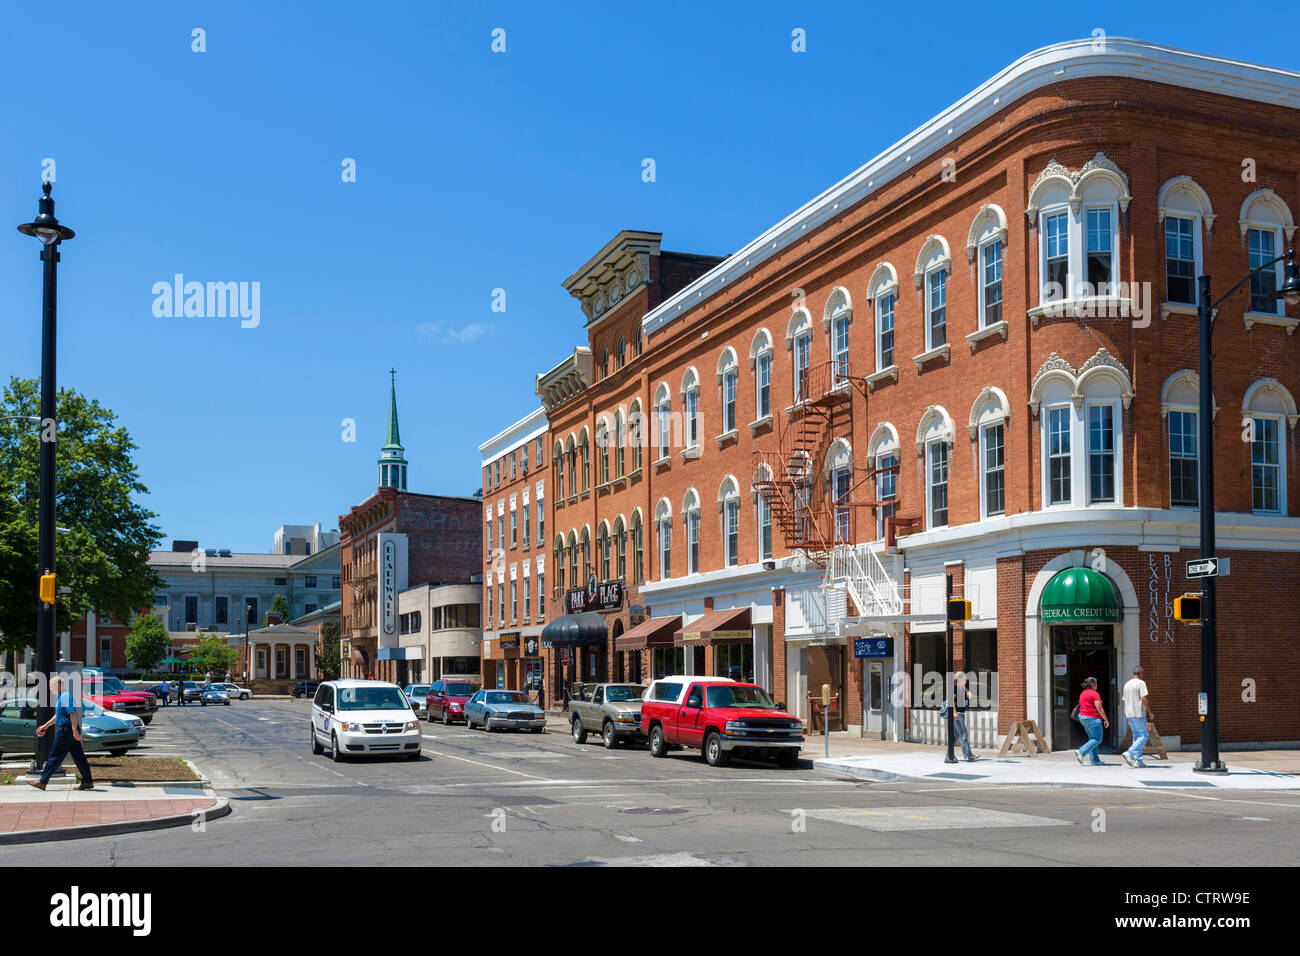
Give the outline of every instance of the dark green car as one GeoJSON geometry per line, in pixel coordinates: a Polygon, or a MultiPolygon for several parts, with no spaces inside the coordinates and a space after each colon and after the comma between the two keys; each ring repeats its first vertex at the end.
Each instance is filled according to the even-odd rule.
{"type": "MultiPolygon", "coordinates": [[[[86,753],[106,752],[115,757],[122,756],[129,750],[139,745],[143,724],[139,719],[128,715],[115,716],[92,702],[85,701],[82,712],[82,746],[86,753]]],[[[36,698],[7,699],[0,703],[0,753],[35,753],[36,698]]]]}

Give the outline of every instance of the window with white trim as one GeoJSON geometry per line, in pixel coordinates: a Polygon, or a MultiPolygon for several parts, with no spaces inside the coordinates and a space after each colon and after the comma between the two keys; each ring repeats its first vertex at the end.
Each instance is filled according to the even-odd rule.
{"type": "Polygon", "coordinates": [[[671,538],[672,522],[670,516],[665,515],[659,521],[660,555],[660,580],[667,580],[671,578],[671,538]]]}
{"type": "Polygon", "coordinates": [[[761,420],[771,415],[770,392],[772,355],[770,349],[759,354],[756,361],[756,407],[757,413],[756,420],[761,420]]]}
{"type": "Polygon", "coordinates": [[[1044,426],[1047,467],[1047,505],[1067,505],[1073,503],[1072,475],[1072,440],[1073,408],[1069,405],[1060,405],[1044,409],[1044,426]]]}
{"type": "Polygon", "coordinates": [[[876,366],[878,371],[889,368],[895,364],[894,357],[894,310],[895,296],[893,291],[879,297],[875,301],[876,325],[876,366]]]}
{"type": "Polygon", "coordinates": [[[1042,297],[1044,301],[1059,299],[1068,297],[1070,288],[1069,235],[1069,216],[1066,210],[1043,214],[1041,231],[1043,246],[1044,276],[1044,292],[1042,297]]]}
{"type": "Polygon", "coordinates": [[[980,327],[985,328],[1002,320],[1003,243],[999,237],[986,243],[979,249],[981,290],[979,302],[980,308],[980,327]]]}
{"type": "Polygon", "coordinates": [[[1112,208],[1108,207],[1089,207],[1084,210],[1086,225],[1087,253],[1086,273],[1090,294],[1100,296],[1114,295],[1112,280],[1117,255],[1115,234],[1112,225],[1112,208]]]}
{"type": "Polygon", "coordinates": [[[671,425],[671,403],[666,388],[663,388],[659,399],[656,405],[656,409],[658,432],[658,458],[662,460],[668,458],[670,451],[671,425]]]}
{"type": "Polygon", "coordinates": [[[983,514],[987,517],[1002,515],[1005,511],[1005,437],[1004,424],[1001,422],[980,428],[980,456],[982,471],[982,502],[983,514]]]}
{"type": "Polygon", "coordinates": [[[1285,485],[1281,466],[1282,458],[1282,419],[1278,417],[1255,415],[1251,420],[1253,428],[1253,440],[1251,444],[1252,486],[1252,509],[1255,513],[1268,514],[1282,514],[1285,510],[1285,485]]]}
{"type": "Polygon", "coordinates": [[[1167,215],[1165,221],[1166,269],[1166,302],[1194,305],[1197,301],[1196,228],[1195,220],[1187,217],[1167,215]]]}
{"type": "Polygon", "coordinates": [[[759,553],[759,561],[771,560],[773,556],[772,521],[771,507],[765,496],[759,494],[757,498],[757,518],[759,553]]]}
{"type": "Polygon", "coordinates": [[[793,366],[794,386],[794,399],[795,403],[803,402],[807,397],[806,392],[808,384],[807,379],[810,361],[812,338],[811,332],[805,332],[796,337],[794,341],[794,362],[793,366]]]}
{"type": "Polygon", "coordinates": [[[1117,403],[1099,403],[1086,406],[1088,437],[1089,504],[1116,502],[1116,426],[1120,416],[1117,403]]]}
{"type": "Polygon", "coordinates": [[[687,574],[697,574],[700,570],[700,506],[698,497],[693,490],[689,491],[683,504],[683,519],[687,551],[687,574]]]}
{"type": "Polygon", "coordinates": [[[944,439],[929,441],[926,446],[927,470],[927,505],[929,517],[928,527],[932,529],[947,526],[948,520],[949,445],[944,439]]]}
{"type": "Polygon", "coordinates": [[[684,378],[682,389],[685,413],[684,424],[684,436],[687,449],[698,447],[699,432],[698,428],[699,382],[693,370],[689,370],[684,378]]]}
{"type": "MultiPolygon", "coordinates": [[[[898,455],[894,450],[876,456],[875,463],[876,474],[875,478],[877,500],[881,502],[896,502],[897,498],[898,455]]],[[[895,516],[897,512],[897,503],[883,505],[877,508],[877,528],[876,535],[879,540],[885,535],[885,520],[895,516]]]]}
{"type": "Polygon", "coordinates": [[[730,497],[724,503],[724,519],[726,567],[737,567],[739,550],[738,541],[738,528],[739,502],[736,497],[730,497]]]}
{"type": "Polygon", "coordinates": [[[834,523],[835,539],[837,543],[851,543],[851,468],[839,467],[834,470],[831,476],[831,494],[834,507],[834,523]]]}
{"type": "Polygon", "coordinates": [[[929,273],[926,277],[927,318],[926,329],[926,345],[927,351],[938,348],[946,343],[946,318],[947,268],[939,268],[929,273]]]}
{"type": "Polygon", "coordinates": [[[1168,414],[1170,476],[1170,504],[1172,508],[1195,508],[1199,506],[1199,412],[1190,410],[1171,409],[1168,414]]]}

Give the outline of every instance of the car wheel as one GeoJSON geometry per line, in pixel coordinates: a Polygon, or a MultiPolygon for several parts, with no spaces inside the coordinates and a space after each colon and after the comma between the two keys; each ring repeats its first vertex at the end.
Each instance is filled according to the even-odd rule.
{"type": "Polygon", "coordinates": [[[442,722],[444,726],[450,726],[452,721],[451,720],[449,711],[444,709],[442,717],[442,722]]]}
{"type": "Polygon", "coordinates": [[[433,715],[431,709],[426,711],[426,722],[433,725],[434,721],[433,715]]]}
{"type": "Polygon", "coordinates": [[[727,765],[729,753],[721,747],[721,736],[716,731],[710,733],[707,737],[704,744],[704,754],[707,762],[710,766],[719,767],[727,765]]]}
{"type": "Polygon", "coordinates": [[[539,734],[543,732],[545,728],[543,727],[535,727],[531,728],[531,732],[535,734],[539,734]]]}
{"type": "Polygon", "coordinates": [[[324,748],[319,742],[314,726],[309,724],[311,740],[312,755],[319,755],[323,752],[324,748]]]}
{"type": "Polygon", "coordinates": [[[778,752],[776,760],[777,765],[782,768],[787,769],[793,768],[797,765],[799,757],[799,751],[791,749],[786,749],[778,752]]]}
{"type": "Polygon", "coordinates": [[[343,762],[343,755],[337,740],[337,735],[331,732],[331,751],[333,762],[343,762]]]}
{"type": "Polygon", "coordinates": [[[249,695],[246,693],[242,693],[239,698],[241,701],[245,701],[249,699],[249,695]]]}
{"type": "Polygon", "coordinates": [[[207,705],[206,700],[204,700],[200,702],[202,706],[206,706],[207,705]]]}
{"type": "Polygon", "coordinates": [[[493,732],[491,713],[485,712],[482,726],[484,731],[488,733],[493,732]]]}
{"type": "Polygon", "coordinates": [[[574,742],[578,744],[585,744],[587,737],[587,732],[583,723],[579,716],[574,715],[571,721],[571,731],[574,742]]]}
{"type": "Polygon", "coordinates": [[[604,745],[606,749],[613,749],[617,747],[618,743],[618,739],[613,722],[609,720],[605,720],[603,727],[603,733],[604,745]]]}
{"type": "Polygon", "coordinates": [[[119,758],[125,756],[128,750],[125,749],[117,749],[109,751],[109,755],[115,758],[119,758]]]}
{"type": "Polygon", "coordinates": [[[143,722],[147,725],[151,723],[154,715],[150,715],[142,718],[143,722]]]}
{"type": "Polygon", "coordinates": [[[418,750],[417,752],[406,754],[408,761],[417,761],[421,758],[421,754],[418,750]]]}
{"type": "Polygon", "coordinates": [[[649,751],[652,757],[660,758],[666,756],[667,752],[667,746],[661,726],[656,726],[651,729],[648,742],[649,751]]]}

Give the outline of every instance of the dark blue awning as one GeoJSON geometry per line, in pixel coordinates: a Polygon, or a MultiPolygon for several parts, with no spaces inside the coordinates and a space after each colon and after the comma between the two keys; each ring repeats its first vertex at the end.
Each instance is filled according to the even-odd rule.
{"type": "Polygon", "coordinates": [[[598,613],[589,611],[564,615],[548,623],[543,630],[541,637],[544,646],[548,645],[555,648],[569,648],[602,645],[607,641],[607,630],[603,617],[598,613]]]}

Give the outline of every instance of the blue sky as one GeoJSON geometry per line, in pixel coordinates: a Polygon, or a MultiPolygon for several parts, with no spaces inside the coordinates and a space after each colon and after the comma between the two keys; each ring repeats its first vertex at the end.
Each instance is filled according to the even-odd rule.
{"type": "MultiPolygon", "coordinates": [[[[373,492],[387,404],[388,368],[395,367],[411,491],[470,495],[480,485],[479,443],[537,407],[532,378],[583,339],[581,311],[559,284],[622,227],[661,231],[668,250],[716,254],[733,251],[1023,54],[1097,29],[1280,67],[1297,66],[1293,34],[1278,14],[1237,15],[1222,5],[1091,4],[1083,14],[1049,5],[914,4],[882,13],[869,4],[199,3],[6,4],[0,16],[0,48],[8,79],[0,90],[0,222],[21,223],[35,215],[43,159],[55,159],[57,214],[79,234],[62,249],[58,379],[114,408],[138,445],[137,460],[165,537],[197,538],[206,546],[266,552],[280,522],[337,524],[337,516],[373,492]],[[260,324],[242,329],[239,319],[155,317],[153,285],[178,273],[192,281],[260,282],[260,324]],[[791,52],[793,29],[806,30],[807,53],[791,52]],[[493,29],[505,29],[506,53],[491,52],[493,29]],[[356,183],[341,181],[343,159],[356,160],[356,183]],[[645,156],[657,163],[654,184],[640,178],[645,156]],[[356,420],[356,443],[342,441],[344,418],[356,420]],[[194,28],[205,30],[206,53],[192,52],[194,28]],[[491,311],[496,288],[506,290],[506,312],[491,311]]],[[[37,376],[40,362],[40,267],[37,244],[11,231],[0,243],[0,376],[37,376]]]]}

